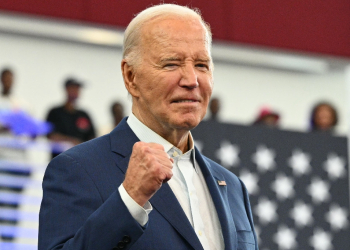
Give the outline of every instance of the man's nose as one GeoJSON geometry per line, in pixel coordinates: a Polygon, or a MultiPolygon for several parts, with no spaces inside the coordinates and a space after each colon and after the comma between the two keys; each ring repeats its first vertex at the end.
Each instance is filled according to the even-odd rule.
{"type": "Polygon", "coordinates": [[[198,76],[195,68],[194,65],[187,65],[183,68],[182,77],[180,81],[180,85],[181,87],[194,88],[198,87],[198,76]]]}

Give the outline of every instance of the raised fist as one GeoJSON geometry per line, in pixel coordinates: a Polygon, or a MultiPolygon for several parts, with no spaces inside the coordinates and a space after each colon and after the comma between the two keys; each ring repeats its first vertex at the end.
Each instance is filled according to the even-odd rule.
{"type": "Polygon", "coordinates": [[[167,182],[173,176],[172,167],[173,159],[170,158],[164,150],[163,146],[159,144],[153,143],[138,142],[134,144],[128,167],[123,185],[128,194],[141,206],[143,207],[148,200],[159,190],[163,183],[167,182]]]}

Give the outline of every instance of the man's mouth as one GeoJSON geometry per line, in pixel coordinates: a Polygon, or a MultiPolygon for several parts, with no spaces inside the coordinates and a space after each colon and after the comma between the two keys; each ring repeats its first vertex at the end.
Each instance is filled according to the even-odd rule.
{"type": "Polygon", "coordinates": [[[189,103],[198,102],[195,100],[178,100],[173,102],[177,103],[189,103]]]}

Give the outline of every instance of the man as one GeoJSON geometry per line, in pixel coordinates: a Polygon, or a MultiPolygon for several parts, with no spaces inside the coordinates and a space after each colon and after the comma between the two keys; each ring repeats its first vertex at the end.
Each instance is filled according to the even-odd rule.
{"type": "Polygon", "coordinates": [[[253,121],[253,125],[257,125],[264,126],[270,128],[278,128],[279,124],[280,116],[279,114],[268,107],[262,107],[259,112],[258,116],[254,122],[253,121]]]}
{"type": "Polygon", "coordinates": [[[112,103],[111,108],[111,112],[113,119],[113,128],[118,125],[125,116],[124,113],[124,108],[122,104],[120,102],[116,101],[112,103]]]}
{"type": "MultiPolygon", "coordinates": [[[[48,136],[49,139],[55,142],[67,142],[75,145],[89,140],[95,138],[95,130],[91,119],[87,112],[83,110],[77,109],[76,104],[80,94],[82,83],[73,78],[68,78],[65,82],[66,101],[65,101],[64,105],[53,108],[49,111],[48,115],[46,120],[53,124],[53,131],[48,136]]],[[[54,149],[52,153],[52,158],[56,156],[61,152],[54,149]]]]}
{"type": "Polygon", "coordinates": [[[0,111],[18,111],[23,109],[22,106],[23,102],[22,104],[18,99],[13,96],[12,92],[14,84],[14,76],[13,71],[9,68],[4,68],[1,72],[1,84],[0,105],[0,111]]]}
{"type": "MultiPolygon", "coordinates": [[[[15,113],[24,112],[29,114],[31,110],[32,111],[30,106],[23,98],[19,98],[13,94],[14,78],[15,78],[12,69],[8,68],[4,68],[1,72],[1,82],[0,105],[0,114],[11,112],[9,113],[15,113]]],[[[10,134],[10,127],[3,125],[1,125],[1,120],[0,122],[0,133],[3,133],[10,134]]]]}
{"type": "Polygon", "coordinates": [[[140,250],[231,249],[258,249],[247,192],[242,182],[233,174],[204,156],[194,147],[192,137],[189,131],[201,121],[205,114],[213,86],[212,61],[210,53],[211,37],[209,29],[197,13],[185,7],[167,4],[147,8],[133,19],[126,30],[124,41],[124,54],[121,66],[126,87],[132,97],[132,115],[124,120],[109,134],[78,146],[58,156],[49,164],[43,184],[44,194],[40,215],[39,242],[39,250],[50,249],[125,249],[140,250]]]}
{"type": "Polygon", "coordinates": [[[218,118],[219,114],[218,116],[220,109],[220,99],[216,97],[215,97],[211,99],[209,105],[210,115],[209,120],[214,121],[218,121],[218,118]]]}
{"type": "Polygon", "coordinates": [[[11,69],[7,68],[6,68],[1,71],[1,81],[2,89],[1,94],[3,97],[7,97],[10,96],[11,90],[13,83],[13,73],[11,69]]]}
{"type": "MultiPolygon", "coordinates": [[[[13,106],[12,101],[10,97],[11,88],[13,84],[13,74],[11,70],[7,68],[6,68],[1,71],[1,85],[0,104],[0,113],[3,112],[11,111],[13,110],[13,106]]],[[[8,128],[4,127],[0,121],[0,133],[7,132],[8,132],[8,128]]]]}

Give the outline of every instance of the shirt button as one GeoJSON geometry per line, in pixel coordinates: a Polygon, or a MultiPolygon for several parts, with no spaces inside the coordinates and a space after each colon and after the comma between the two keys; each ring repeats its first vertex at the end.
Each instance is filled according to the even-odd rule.
{"type": "Polygon", "coordinates": [[[198,232],[199,236],[202,236],[202,231],[200,229],[198,232]]]}
{"type": "Polygon", "coordinates": [[[179,154],[175,151],[174,150],[173,157],[177,157],[178,155],[179,154]]]}

